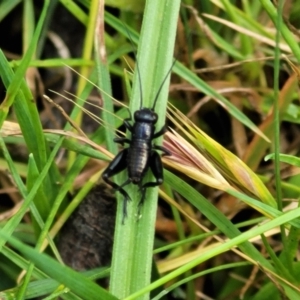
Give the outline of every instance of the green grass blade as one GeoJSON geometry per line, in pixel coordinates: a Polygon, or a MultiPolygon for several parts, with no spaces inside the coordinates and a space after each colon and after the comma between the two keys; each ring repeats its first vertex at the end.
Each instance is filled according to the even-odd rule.
{"type": "MultiPolygon", "coordinates": [[[[2,150],[5,158],[9,166],[10,171],[18,187],[19,191],[21,191],[25,199],[23,205],[15,215],[4,225],[3,229],[6,233],[8,235],[12,234],[20,222],[34,198],[40,186],[48,173],[51,166],[53,162],[55,156],[61,145],[60,142],[55,146],[50,156],[48,161],[45,165],[42,171],[33,186],[31,190],[28,194],[19,176],[18,175],[12,160],[7,149],[5,143],[0,135],[0,147],[2,150]]],[[[0,241],[0,249],[2,248],[6,241],[2,239],[0,241]]]]}
{"type": "MultiPolygon", "coordinates": [[[[50,209],[50,206],[46,196],[41,188],[39,188],[37,192],[36,196],[33,201],[39,213],[43,220],[45,220],[47,216],[50,209]]],[[[27,186],[27,190],[30,191],[37,179],[39,175],[39,172],[33,156],[34,155],[29,155],[28,168],[28,173],[26,185],[27,186]]],[[[40,228],[39,228],[35,228],[38,233],[40,228]]]]}
{"type": "MultiPolygon", "coordinates": [[[[289,164],[295,166],[300,167],[300,158],[296,157],[292,155],[284,154],[280,154],[279,157],[280,162],[288,163],[289,164]]],[[[272,154],[268,154],[265,158],[265,161],[276,158],[274,153],[270,153],[272,154]]]]}
{"type": "MultiPolygon", "coordinates": [[[[229,238],[233,238],[241,234],[241,232],[212,204],[193,188],[173,174],[168,171],[165,171],[166,177],[166,182],[172,186],[175,190],[190,202],[200,211],[220,230],[229,238]]],[[[262,265],[268,268],[271,268],[271,265],[251,243],[246,242],[241,245],[240,246],[243,251],[244,252],[262,265]]]]}
{"type": "MultiPolygon", "coordinates": [[[[154,232],[154,223],[156,215],[157,201],[157,189],[149,189],[145,203],[142,209],[142,217],[137,221],[136,215],[138,202],[140,198],[140,193],[130,191],[130,195],[134,201],[128,205],[128,217],[122,227],[120,216],[117,218],[111,276],[111,283],[110,287],[113,294],[120,298],[123,298],[133,292],[145,287],[150,281],[154,232]]],[[[151,0],[147,1],[138,51],[138,61],[141,74],[141,82],[144,101],[143,107],[152,107],[157,92],[161,84],[172,64],[173,56],[173,52],[180,1],[168,0],[151,0]]],[[[168,84],[166,83],[163,87],[157,103],[156,110],[159,116],[158,119],[157,128],[161,128],[165,121],[165,115],[167,103],[168,84]]],[[[130,104],[130,109],[132,113],[140,108],[141,95],[137,72],[135,72],[132,92],[130,104]]],[[[147,299],[148,295],[144,295],[141,299],[147,299]]],[[[150,180],[148,176],[144,180],[150,180]]]]}
{"type": "Polygon", "coordinates": [[[38,23],[36,29],[29,47],[25,54],[19,67],[17,70],[15,75],[13,79],[7,90],[7,95],[4,101],[0,107],[0,127],[1,127],[7,115],[9,108],[12,104],[15,98],[18,93],[20,87],[31,59],[32,59],[35,50],[37,46],[39,36],[41,32],[44,20],[46,16],[48,6],[50,1],[49,0],[45,0],[43,9],[38,23]]]}
{"type": "MultiPolygon", "coordinates": [[[[20,79],[20,89],[14,99],[14,109],[27,146],[29,151],[34,155],[39,171],[41,171],[47,160],[48,147],[45,140],[41,124],[35,102],[31,100],[33,97],[24,80],[25,79],[20,79]]],[[[48,195],[48,200],[51,204],[52,196],[57,188],[55,182],[61,177],[54,165],[52,165],[43,184],[44,193],[48,195]]],[[[8,88],[8,92],[17,75],[14,74],[1,50],[0,51],[0,74],[4,84],[8,88]]],[[[5,108],[2,112],[4,113],[5,108]]],[[[1,115],[1,108],[0,113],[1,115]]]]}
{"type": "Polygon", "coordinates": [[[238,262],[236,263],[224,264],[220,266],[215,267],[202,271],[187,277],[171,285],[166,288],[159,294],[151,300],[157,300],[162,299],[162,298],[173,290],[190,281],[207,274],[225,270],[228,268],[236,269],[237,267],[241,267],[249,265],[251,263],[245,262],[238,262]]]}
{"type": "Polygon", "coordinates": [[[0,22],[18,5],[22,0],[5,0],[0,3],[0,22]]]}
{"type": "MultiPolygon", "coordinates": [[[[280,31],[283,37],[291,49],[295,57],[297,58],[298,62],[300,62],[300,48],[294,35],[283,22],[281,25],[280,31]]],[[[277,10],[271,2],[267,0],[260,0],[260,1],[264,8],[267,13],[272,20],[274,24],[277,24],[277,18],[278,18],[277,14],[277,10]]]]}
{"type": "MultiPolygon", "coordinates": [[[[229,250],[237,245],[242,249],[244,244],[249,244],[248,240],[263,233],[281,225],[287,223],[296,218],[300,217],[300,208],[288,212],[281,216],[262,225],[240,234],[233,238],[225,242],[219,246],[209,250],[205,253],[188,263],[172,272],[155,282],[150,285],[143,291],[138,292],[124,299],[131,300],[135,299],[140,296],[145,292],[153,289],[161,285],[170,281],[207,260],[219,254],[229,250]]],[[[268,264],[262,266],[269,271],[274,272],[273,268],[270,264],[253,246],[253,249],[259,254],[260,258],[258,263],[261,267],[261,261],[268,264]]],[[[297,299],[297,291],[294,290],[289,286],[282,282],[283,288],[284,286],[286,292],[295,297],[291,299],[297,299]]],[[[249,256],[253,259],[251,255],[249,256]]]]}
{"type": "Polygon", "coordinates": [[[74,293],[83,299],[89,300],[94,299],[117,299],[95,283],[91,281],[84,276],[68,267],[63,266],[53,259],[46,254],[42,254],[26,245],[18,241],[17,239],[10,237],[1,230],[0,235],[3,239],[8,239],[11,244],[22,253],[29,259],[41,270],[51,278],[55,278],[57,281],[62,283],[72,290],[73,294],[74,293]]]}

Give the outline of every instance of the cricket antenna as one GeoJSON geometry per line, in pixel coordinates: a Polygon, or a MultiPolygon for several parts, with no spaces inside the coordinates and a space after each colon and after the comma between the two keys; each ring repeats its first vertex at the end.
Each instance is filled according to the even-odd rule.
{"type": "Polygon", "coordinates": [[[172,70],[176,62],[176,59],[174,59],[174,60],[164,79],[161,84],[156,94],[152,108],[152,111],[154,111],[158,98],[163,86],[172,70]]]}
{"type": "Polygon", "coordinates": [[[127,27],[125,23],[124,26],[131,44],[132,44],[134,56],[136,60],[136,64],[138,76],[139,85],[140,95],[140,108],[141,110],[144,102],[143,101],[142,85],[141,82],[141,75],[138,61],[137,56],[137,52],[131,36],[130,32],[127,27]]]}

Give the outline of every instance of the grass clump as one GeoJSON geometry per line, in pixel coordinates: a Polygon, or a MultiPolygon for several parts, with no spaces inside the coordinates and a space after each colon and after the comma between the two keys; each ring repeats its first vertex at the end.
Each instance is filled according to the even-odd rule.
{"type": "MultiPolygon", "coordinates": [[[[0,45],[0,67],[2,103],[0,107],[1,136],[0,181],[1,192],[0,205],[1,220],[0,243],[0,289],[2,298],[30,299],[35,297],[77,299],[159,299],[170,296],[182,299],[200,299],[206,297],[214,299],[265,299],[269,297],[295,299],[299,297],[299,279],[298,244],[299,228],[298,147],[299,115],[298,92],[299,72],[298,19],[294,17],[300,7],[293,5],[293,9],[279,1],[276,7],[269,1],[244,1],[240,6],[231,1],[182,2],[173,0],[136,2],[132,11],[132,3],[114,3],[106,7],[96,1],[44,1],[43,5],[28,1],[6,1],[0,4],[0,28],[14,28],[18,34],[12,43],[3,43],[12,39],[14,31],[8,30],[0,45]],[[115,131],[128,116],[127,105],[132,113],[140,108],[141,88],[145,107],[152,107],[155,96],[176,56],[168,94],[168,79],[162,89],[156,107],[159,118],[157,129],[166,121],[169,128],[162,145],[172,152],[172,156],[163,158],[165,179],[162,187],[149,191],[139,219],[137,215],[138,191],[130,185],[126,188],[133,200],[128,206],[128,217],[122,226],[122,198],[116,193],[118,204],[110,270],[100,263],[80,272],[64,265],[62,255],[57,247],[59,234],[64,241],[62,227],[67,220],[74,220],[77,207],[99,179],[109,160],[120,150],[113,141],[115,131]],[[102,108],[100,112],[91,105],[93,112],[101,117],[101,125],[89,124],[82,113],[81,104],[95,99],[102,108]],[[65,121],[51,103],[44,101],[43,93],[62,106],[72,121],[64,127],[65,121]],[[107,290],[94,281],[109,276],[110,280],[107,290]],[[132,55],[136,46],[140,77],[133,71],[136,57],[132,55]],[[61,95],[77,100],[77,105],[71,108],[61,95]],[[130,44],[128,31],[135,46],[130,44]],[[112,101],[112,95],[122,102],[112,101]],[[68,67],[76,68],[78,75],[68,67]],[[82,131],[74,132],[79,126],[82,131]]],[[[99,216],[100,231],[107,233],[105,218],[114,216],[99,216]]],[[[115,182],[122,182],[127,174],[120,174],[115,182]]]]}

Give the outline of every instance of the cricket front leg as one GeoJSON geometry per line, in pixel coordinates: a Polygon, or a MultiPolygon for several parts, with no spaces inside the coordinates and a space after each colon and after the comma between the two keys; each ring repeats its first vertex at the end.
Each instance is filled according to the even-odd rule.
{"type": "Polygon", "coordinates": [[[163,135],[167,130],[167,128],[165,124],[158,132],[154,133],[153,138],[154,139],[159,137],[163,135]]]}

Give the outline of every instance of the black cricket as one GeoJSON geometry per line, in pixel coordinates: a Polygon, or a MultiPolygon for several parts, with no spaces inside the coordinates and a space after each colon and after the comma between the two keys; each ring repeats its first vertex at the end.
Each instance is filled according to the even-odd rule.
{"type": "Polygon", "coordinates": [[[168,150],[161,146],[153,144],[153,140],[163,135],[166,131],[166,126],[164,125],[159,131],[155,132],[155,124],[157,123],[158,117],[154,110],[159,94],[175,63],[175,60],[159,88],[155,98],[152,108],[144,108],[142,105],[143,101],[139,68],[137,61],[136,64],[140,88],[141,100],[140,109],[134,112],[134,121],[132,125],[132,117],[130,112],[130,117],[125,119],[123,124],[131,134],[131,139],[125,138],[115,138],[114,142],[122,144],[120,145],[128,144],[129,146],[118,153],[114,159],[110,163],[102,175],[103,180],[108,184],[113,187],[115,191],[119,191],[124,196],[123,209],[123,218],[122,222],[124,225],[124,221],[127,216],[127,202],[131,200],[128,194],[124,189],[125,186],[131,183],[138,186],[141,193],[141,199],[138,205],[139,207],[139,211],[145,200],[147,188],[159,186],[163,183],[163,168],[161,158],[157,150],[161,151],[163,156],[172,154],[168,150]],[[119,173],[127,168],[128,178],[123,184],[118,185],[109,179],[111,177],[119,173]],[[143,183],[143,179],[150,167],[156,181],[143,183]]]}

